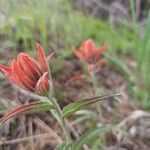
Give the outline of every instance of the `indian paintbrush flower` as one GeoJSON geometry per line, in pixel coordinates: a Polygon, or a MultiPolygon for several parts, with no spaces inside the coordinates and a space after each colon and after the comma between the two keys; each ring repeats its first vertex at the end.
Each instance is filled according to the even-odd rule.
{"type": "Polygon", "coordinates": [[[51,82],[49,78],[48,67],[47,59],[44,53],[44,51],[40,44],[38,43],[36,43],[36,47],[38,52],[38,61],[37,61],[26,53],[23,53],[23,52],[18,55],[16,59],[12,60],[11,66],[0,65],[0,71],[1,71],[6,75],[8,79],[20,87],[28,91],[35,92],[41,95],[46,95],[47,93],[50,89],[50,82],[51,82]]]}
{"type": "Polygon", "coordinates": [[[101,68],[99,67],[107,62],[106,61],[102,59],[100,59],[107,48],[107,46],[108,48],[107,43],[104,43],[101,47],[97,49],[95,46],[94,42],[90,39],[87,40],[81,44],[80,48],[79,49],[79,50],[76,49],[73,51],[76,56],[80,59],[87,63],[88,65],[88,71],[90,72],[94,72],[92,71],[99,69],[97,68],[101,68]]]}

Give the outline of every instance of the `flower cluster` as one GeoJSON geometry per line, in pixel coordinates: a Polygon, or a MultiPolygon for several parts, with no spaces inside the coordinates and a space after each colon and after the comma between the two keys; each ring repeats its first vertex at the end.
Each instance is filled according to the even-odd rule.
{"type": "Polygon", "coordinates": [[[103,59],[100,59],[107,48],[108,46],[105,42],[100,48],[96,49],[94,42],[90,39],[89,39],[87,40],[81,44],[80,48],[79,49],[79,50],[76,49],[73,51],[76,56],[80,59],[87,63],[88,65],[88,70],[91,74],[91,72],[95,72],[98,69],[104,64],[107,62],[103,59]]]}
{"type": "Polygon", "coordinates": [[[36,47],[38,52],[38,61],[37,61],[26,53],[20,53],[17,57],[17,58],[12,61],[11,66],[0,65],[0,71],[1,71],[6,75],[8,79],[20,87],[26,90],[33,92],[35,92],[41,95],[46,95],[49,90],[50,86],[50,81],[48,71],[48,65],[46,57],[44,53],[44,51],[40,44],[36,43],[36,47]]]}
{"type": "MultiPolygon", "coordinates": [[[[41,95],[46,95],[49,91],[51,88],[50,86],[52,82],[50,81],[49,74],[49,69],[46,56],[43,49],[39,43],[36,43],[36,46],[38,54],[38,61],[37,61],[26,53],[20,53],[17,57],[17,58],[12,61],[11,66],[0,65],[0,71],[1,71],[6,75],[8,79],[20,87],[26,90],[33,92],[35,92],[41,95]]],[[[96,49],[94,42],[90,39],[89,39],[82,43],[81,47],[77,51],[76,49],[73,51],[76,56],[80,59],[87,63],[89,65],[87,66],[89,73],[91,73],[96,72],[102,65],[106,63],[105,59],[100,59],[108,46],[105,42],[100,48],[96,49]]]]}

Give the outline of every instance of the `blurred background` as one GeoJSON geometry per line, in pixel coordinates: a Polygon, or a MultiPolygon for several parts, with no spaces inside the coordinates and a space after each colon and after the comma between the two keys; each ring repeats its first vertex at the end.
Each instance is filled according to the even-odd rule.
{"type": "MultiPolygon", "coordinates": [[[[149,113],[150,107],[150,17],[149,11],[150,5],[150,0],[59,0],[0,0],[0,63],[9,65],[12,59],[20,52],[27,52],[36,58],[35,42],[39,42],[43,47],[47,55],[54,51],[55,53],[53,60],[50,65],[56,91],[56,96],[59,100],[62,107],[71,102],[73,102],[80,98],[88,97],[93,95],[92,85],[89,79],[85,66],[73,55],[72,51],[74,47],[79,47],[81,43],[87,39],[93,39],[98,47],[106,41],[109,46],[104,56],[107,60],[108,64],[102,68],[97,74],[98,81],[103,95],[116,92],[122,92],[121,98],[118,98],[119,103],[104,103],[103,109],[104,123],[114,125],[117,129],[120,125],[126,131],[127,135],[123,134],[118,143],[118,137],[122,131],[116,134],[111,131],[102,135],[101,141],[96,138],[91,142],[88,141],[84,149],[100,150],[99,148],[111,150],[124,149],[130,150],[131,149],[148,150],[150,145],[150,115],[149,113]],[[77,75],[84,75],[83,80],[73,82],[68,84],[67,80],[77,75]]],[[[0,130],[0,149],[5,150],[22,150],[33,149],[46,150],[55,149],[61,136],[61,130],[55,119],[51,118],[49,112],[38,115],[31,115],[18,117],[14,120],[7,123],[7,125],[0,130]],[[34,136],[34,141],[29,138],[26,138],[30,136],[34,136]],[[45,135],[48,131],[52,134],[45,135]]],[[[13,107],[21,104],[28,103],[35,100],[12,86],[2,73],[0,73],[0,114],[2,117],[5,111],[13,107]]],[[[94,114],[86,115],[85,112],[81,112],[69,119],[78,134],[81,135],[95,124],[94,114]]],[[[89,109],[92,113],[94,108],[90,107],[89,109]]]]}

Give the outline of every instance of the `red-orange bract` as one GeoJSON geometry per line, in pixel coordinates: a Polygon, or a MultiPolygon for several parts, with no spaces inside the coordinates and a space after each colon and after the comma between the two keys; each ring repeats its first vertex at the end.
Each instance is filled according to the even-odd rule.
{"type": "Polygon", "coordinates": [[[90,39],[87,40],[81,44],[80,48],[78,49],[80,50],[76,50],[76,49],[73,51],[76,56],[80,59],[84,61],[88,64],[88,70],[89,72],[93,71],[94,68],[96,67],[96,68],[101,66],[102,65],[106,63],[106,61],[104,60],[100,60],[100,59],[107,48],[108,47],[107,43],[104,43],[101,47],[97,49],[95,46],[94,42],[90,39]]]}
{"type": "Polygon", "coordinates": [[[6,75],[8,79],[20,87],[26,90],[33,92],[35,92],[41,95],[44,95],[49,91],[50,85],[49,83],[50,81],[48,73],[48,65],[46,57],[43,49],[39,43],[36,43],[36,47],[38,51],[38,61],[37,61],[26,53],[20,53],[17,57],[17,59],[14,59],[12,62],[11,66],[0,65],[0,71],[1,71],[6,75]]]}

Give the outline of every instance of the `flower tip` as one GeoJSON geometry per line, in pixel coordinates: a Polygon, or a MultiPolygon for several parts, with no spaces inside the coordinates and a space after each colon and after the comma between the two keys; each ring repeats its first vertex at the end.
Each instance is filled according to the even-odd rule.
{"type": "MultiPolygon", "coordinates": [[[[45,53],[44,52],[44,51],[41,45],[37,42],[35,42],[36,47],[39,53],[45,53]]],[[[43,55],[44,54],[42,54],[42,55],[43,55]]]]}
{"type": "Polygon", "coordinates": [[[8,66],[2,65],[0,63],[0,71],[4,73],[9,80],[12,80],[13,76],[12,78],[12,68],[8,66]]]}
{"type": "Polygon", "coordinates": [[[92,42],[94,41],[90,38],[89,38],[84,42],[92,42]]]}
{"type": "Polygon", "coordinates": [[[83,44],[84,44],[90,47],[90,48],[94,48],[95,46],[95,45],[93,40],[89,38],[89,39],[86,40],[83,44]]]}
{"type": "Polygon", "coordinates": [[[42,44],[40,44],[37,42],[35,42],[36,47],[38,51],[43,51],[43,49],[41,45],[42,44]]]}
{"type": "Polygon", "coordinates": [[[86,44],[89,44],[94,45],[94,44],[93,40],[89,38],[90,39],[88,39],[84,42],[82,43],[86,44]]]}
{"type": "Polygon", "coordinates": [[[35,42],[35,44],[37,47],[41,45],[37,42],[35,42]]]}
{"type": "Polygon", "coordinates": [[[81,51],[74,49],[73,52],[75,56],[82,60],[84,60],[85,59],[81,51]]]}
{"type": "Polygon", "coordinates": [[[4,68],[4,66],[0,64],[0,71],[3,72],[4,68]]]}
{"type": "Polygon", "coordinates": [[[43,73],[47,71],[48,70],[48,66],[46,57],[44,51],[42,47],[39,43],[36,42],[36,46],[38,53],[38,58],[40,66],[41,69],[43,73]]]}
{"type": "Polygon", "coordinates": [[[6,66],[0,64],[0,71],[4,73],[8,71],[10,67],[6,66]]]}

